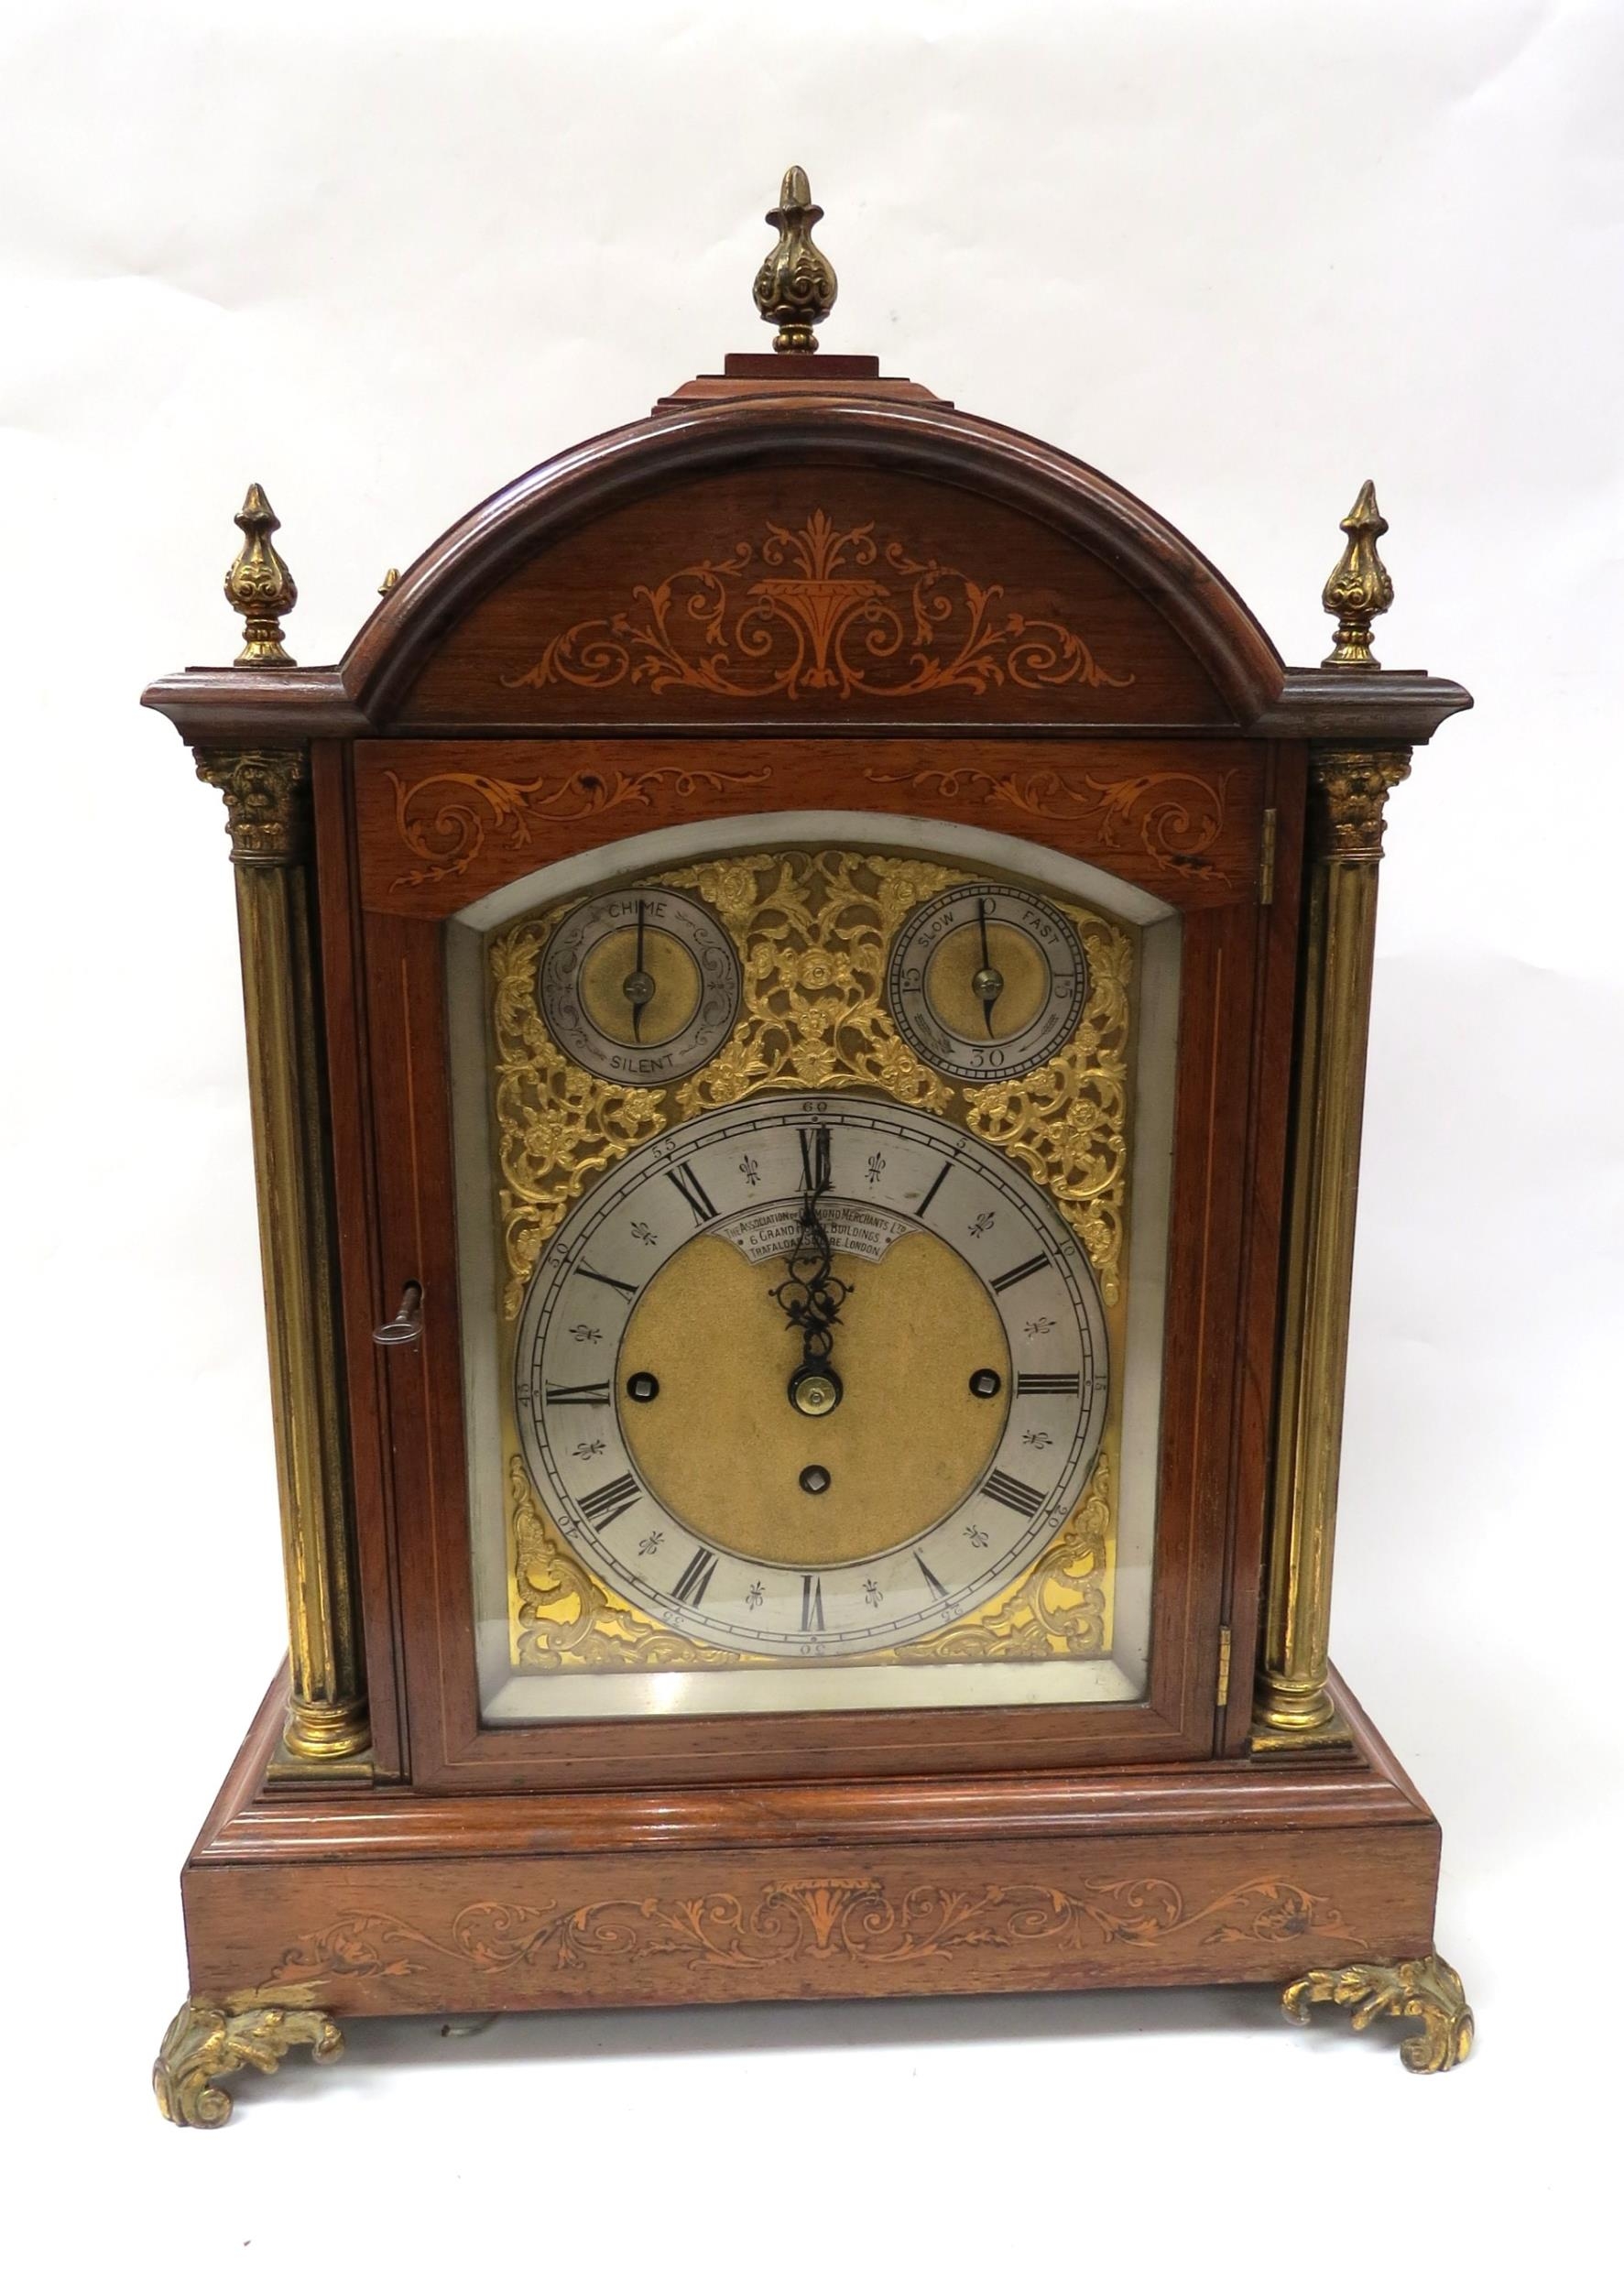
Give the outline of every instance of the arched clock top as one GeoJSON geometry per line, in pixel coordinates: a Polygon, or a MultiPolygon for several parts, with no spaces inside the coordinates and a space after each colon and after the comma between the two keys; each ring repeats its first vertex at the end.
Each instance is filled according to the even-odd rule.
{"type": "Polygon", "coordinates": [[[965,414],[914,386],[838,373],[788,382],[752,372],[774,360],[736,356],[726,376],[686,386],[647,420],[580,444],[529,473],[474,509],[389,584],[337,667],[191,671],[156,682],[144,696],[193,738],[252,730],[302,735],[606,725],[817,727],[823,723],[1228,731],[1422,741],[1469,699],[1452,682],[1346,658],[1318,670],[1288,669],[1234,588],[1168,521],[1097,471],[1023,434],[965,414]]]}
{"type": "Polygon", "coordinates": [[[278,522],[256,485],[240,518],[247,542],[227,576],[227,596],[249,619],[237,674],[207,669],[161,680],[143,695],[194,743],[377,733],[517,734],[572,729],[1092,731],[1230,733],[1419,744],[1469,697],[1441,679],[1379,671],[1368,627],[1393,593],[1375,544],[1386,529],[1368,484],[1343,526],[1349,540],[1323,599],[1338,618],[1335,647],[1320,671],[1290,671],[1242,599],[1207,559],[1155,510],[1087,464],[1019,431],[966,414],[918,383],[882,376],[873,356],[814,354],[837,291],[834,269],[810,234],[824,213],[795,166],[766,218],[779,236],[755,276],[754,298],[777,354],[737,354],[660,400],[649,418],[583,441],[477,506],[408,569],[387,575],[378,603],[335,668],[299,669],[284,648],[279,619],[297,594],[268,538],[278,522]]]}
{"type": "Polygon", "coordinates": [[[1277,696],[1284,671],[1265,635],[1215,571],[1165,522],[1107,479],[1047,447],[929,398],[889,400],[849,382],[792,393],[744,377],[733,398],[683,401],[542,466],[475,511],[406,573],[345,655],[343,679],[374,719],[429,725],[622,721],[743,723],[768,715],[804,725],[836,713],[861,720],[1236,725],[1277,696]]]}

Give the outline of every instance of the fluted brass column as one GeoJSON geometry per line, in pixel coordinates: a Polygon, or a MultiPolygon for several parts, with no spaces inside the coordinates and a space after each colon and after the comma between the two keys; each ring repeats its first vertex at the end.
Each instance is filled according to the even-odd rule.
{"type": "Polygon", "coordinates": [[[1311,753],[1308,877],[1302,964],[1300,1036],[1293,1102],[1283,1333],[1264,1619],[1251,1741],[1254,1750],[1323,1747],[1346,1737],[1327,1691],[1329,1616],[1378,881],[1387,795],[1409,772],[1409,749],[1326,748],[1311,753]]]}
{"type": "Polygon", "coordinates": [[[290,1641],[291,1693],[283,1741],[290,1758],[314,1761],[354,1757],[369,1745],[338,1357],[333,1207],[327,1162],[313,932],[309,769],[301,749],[197,749],[198,776],[224,794],[236,882],[252,1119],[290,1641]]]}

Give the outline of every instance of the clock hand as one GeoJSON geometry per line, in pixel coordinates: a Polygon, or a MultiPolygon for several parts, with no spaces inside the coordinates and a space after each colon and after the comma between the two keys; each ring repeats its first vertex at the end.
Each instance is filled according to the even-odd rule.
{"type": "Polygon", "coordinates": [[[770,1292],[801,1340],[802,1360],[788,1384],[790,1401],[803,1413],[821,1416],[839,1403],[843,1388],[832,1364],[833,1331],[851,1287],[832,1273],[833,1248],[818,1207],[832,1183],[828,1129],[802,1133],[804,1181],[796,1238],[786,1258],[787,1277],[770,1292]]]}
{"type": "Polygon", "coordinates": [[[646,915],[646,900],[639,897],[637,905],[637,921],[635,967],[624,981],[623,990],[632,1007],[632,1023],[634,1041],[640,1042],[640,1031],[643,1010],[655,995],[655,982],[644,966],[646,915]]]}
{"type": "Polygon", "coordinates": [[[981,957],[981,966],[975,976],[972,986],[983,1008],[985,1027],[989,1040],[993,1037],[993,1010],[1004,987],[1004,976],[992,964],[988,941],[986,902],[984,899],[977,899],[977,909],[981,957]]]}

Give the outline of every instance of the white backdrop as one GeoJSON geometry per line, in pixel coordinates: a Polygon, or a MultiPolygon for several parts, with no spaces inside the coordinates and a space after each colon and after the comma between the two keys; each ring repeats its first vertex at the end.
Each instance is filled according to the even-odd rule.
{"type": "Polygon", "coordinates": [[[517,0],[283,0],[249,11],[202,0],[38,2],[1,33],[0,623],[7,668],[5,1172],[10,1889],[8,2099],[38,2210],[20,2236],[29,2281],[214,2273],[426,2282],[442,2268],[604,2285],[1111,2279],[1358,2283],[1401,2251],[1409,2270],[1574,2263],[1610,2203],[1608,1987],[1619,1870],[1617,1413],[1624,1347],[1624,965],[1619,950],[1622,11],[1609,0],[897,0],[879,5],[550,8],[517,0]],[[281,1619],[232,900],[221,805],[136,693],[152,673],[235,649],[219,584],[246,480],[267,485],[301,593],[289,643],[306,662],[337,655],[382,577],[508,477],[765,336],[747,299],[779,173],[808,167],[843,290],[824,339],[1074,451],[1150,499],[1224,567],[1293,660],[1328,649],[1317,595],[1359,480],[1377,477],[1399,598],[1378,639],[1384,661],[1455,675],[1477,694],[1392,802],[1378,971],[1334,1650],[1444,1822],[1440,1937],[1478,2008],[1479,2056],[1447,2079],[1405,2077],[1385,2037],[1288,2032],[1266,1991],[520,2020],[451,2043],[430,2023],[361,2028],[345,2064],[255,2084],[222,2137],[161,2127],[144,2078],[184,1976],[175,1872],[276,1659],[281,1619]]]}

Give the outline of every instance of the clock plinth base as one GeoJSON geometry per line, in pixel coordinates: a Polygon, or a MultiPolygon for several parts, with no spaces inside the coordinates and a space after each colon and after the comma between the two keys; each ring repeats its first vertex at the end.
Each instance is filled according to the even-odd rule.
{"type": "Polygon", "coordinates": [[[1384,2015],[1420,2023],[1400,2046],[1403,2065],[1413,2073],[1444,2073],[1466,2061],[1472,2047],[1476,2027],[1459,1976],[1444,1958],[1435,1954],[1400,1963],[1354,1963],[1336,1969],[1311,1971],[1287,1985],[1281,2000],[1287,2019],[1307,2025],[1312,2005],[1329,2002],[1350,2010],[1354,2030],[1361,2031],[1384,2015]]]}
{"type": "Polygon", "coordinates": [[[1459,1982],[1432,1949],[1441,1834],[1433,1816],[1339,1681],[1334,1685],[1349,1745],[1326,1758],[1269,1756],[990,1775],[551,1794],[426,1790],[314,1774],[302,1791],[272,1777],[284,1685],[278,1681],[243,1749],[182,1875],[193,2001],[167,2037],[158,2073],[173,2121],[223,2121],[230,2101],[210,2080],[308,2042],[323,2059],[340,2047],[334,2019],[420,2013],[476,2020],[500,2011],[1247,1983],[1276,1985],[1294,2019],[1318,2001],[1349,2005],[1357,2026],[1388,2012],[1418,2023],[1403,2048],[1407,2066],[1428,2072],[1465,2058],[1472,2026],[1459,1982]]]}

